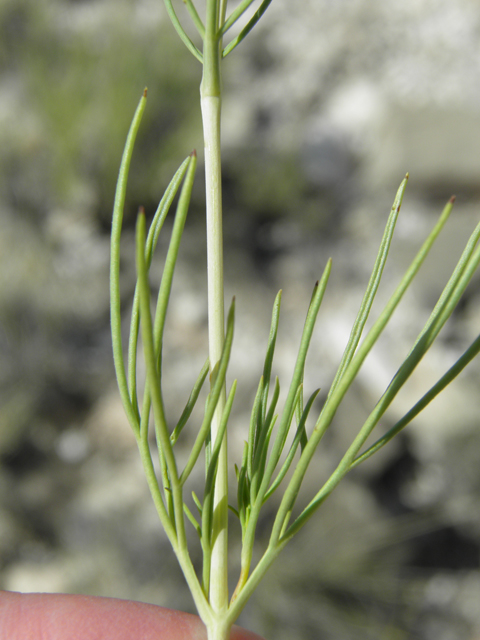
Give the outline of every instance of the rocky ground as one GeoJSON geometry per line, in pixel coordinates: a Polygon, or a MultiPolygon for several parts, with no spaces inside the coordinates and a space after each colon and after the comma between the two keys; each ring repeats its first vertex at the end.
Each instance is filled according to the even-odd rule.
{"type": "MultiPolygon", "coordinates": [[[[193,146],[201,148],[196,107],[199,72],[173,38],[161,2],[26,0],[9,0],[0,7],[0,261],[0,588],[24,591],[60,591],[134,598],[191,611],[192,603],[156,517],[114,382],[108,319],[108,234],[115,176],[128,123],[143,86],[149,85],[149,109],[134,163],[122,251],[125,320],[134,282],[132,220],[139,203],[152,211],[171,173],[193,146]]],[[[346,401],[305,484],[305,500],[342,452],[396,371],[425,321],[480,215],[480,51],[480,10],[472,0],[360,0],[291,2],[274,0],[259,26],[226,64],[224,180],[227,297],[237,296],[237,318],[231,377],[240,383],[230,437],[234,459],[239,459],[266,343],[273,300],[279,287],[284,293],[275,371],[287,386],[311,290],[330,255],[334,269],[308,362],[307,387],[327,389],[348,337],[396,189],[407,170],[410,180],[379,302],[385,301],[452,192],[458,199],[449,226],[346,401]]],[[[276,640],[333,640],[394,638],[475,640],[480,637],[480,519],[479,363],[475,363],[444,395],[381,453],[349,476],[274,567],[241,622],[276,640]]],[[[207,352],[201,170],[175,282],[167,330],[165,397],[172,417],[184,401],[207,352]]],[[[381,427],[390,427],[453,362],[478,332],[480,308],[478,276],[439,341],[389,413],[381,427]]],[[[268,513],[261,527],[259,546],[268,532],[268,513]]],[[[157,273],[167,243],[160,240],[157,273]]],[[[239,546],[233,524],[232,555],[239,546]]]]}

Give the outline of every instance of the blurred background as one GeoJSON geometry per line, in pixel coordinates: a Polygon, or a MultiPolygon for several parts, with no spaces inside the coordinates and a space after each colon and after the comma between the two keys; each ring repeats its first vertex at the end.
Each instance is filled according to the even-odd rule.
{"type": "MultiPolygon", "coordinates": [[[[132,164],[122,246],[122,284],[126,324],[134,283],[133,227],[140,203],[150,216],[177,166],[196,147],[199,151],[199,171],[177,271],[167,330],[165,395],[172,422],[183,405],[207,353],[206,326],[203,186],[198,92],[201,70],[176,37],[161,0],[0,0],[0,589],[81,593],[136,599],[191,611],[193,605],[157,519],[118,396],[112,366],[108,303],[109,229],[116,176],[129,123],[145,85],[150,96],[132,164]]],[[[237,322],[231,376],[240,379],[231,429],[232,463],[240,461],[253,396],[260,376],[274,297],[280,287],[284,293],[275,372],[287,387],[311,291],[331,255],[333,270],[309,358],[305,390],[328,389],[362,296],[396,189],[408,170],[410,179],[377,307],[379,311],[452,193],[458,197],[451,221],[340,411],[319,452],[299,501],[305,503],[335,464],[389,382],[425,322],[480,215],[480,5],[474,0],[274,0],[260,24],[225,63],[224,140],[224,191],[227,298],[237,296],[237,322]]],[[[474,362],[466,373],[388,447],[349,476],[277,562],[239,622],[275,640],[480,639],[480,437],[479,362],[474,362]]],[[[480,281],[477,275],[438,342],[379,426],[379,432],[391,426],[457,358],[479,331],[480,281]]],[[[152,280],[159,277],[168,234],[161,240],[152,280]]],[[[269,508],[259,530],[259,551],[269,532],[269,508]]],[[[236,568],[239,532],[232,524],[232,564],[236,568]]]]}

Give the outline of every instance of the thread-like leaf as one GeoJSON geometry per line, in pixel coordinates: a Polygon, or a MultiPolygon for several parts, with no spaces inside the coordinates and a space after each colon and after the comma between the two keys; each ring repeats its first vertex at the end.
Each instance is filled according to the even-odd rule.
{"type": "Polygon", "coordinates": [[[292,421],[295,408],[297,391],[303,378],[305,363],[312,334],[331,270],[331,259],[327,263],[320,282],[316,284],[314,290],[307,314],[296,363],[289,390],[280,421],[277,433],[262,481],[259,496],[265,494],[284,447],[288,432],[289,427],[292,421]]]}
{"type": "Polygon", "coordinates": [[[333,393],[352,359],[356,350],[378,289],[388,255],[396,224],[403,200],[404,195],[409,176],[408,173],[402,182],[397,192],[388,220],[369,282],[358,313],[352,328],[348,343],[335,377],[330,389],[329,396],[333,393]]]}
{"type": "Polygon", "coordinates": [[[256,0],[242,0],[238,6],[234,9],[230,15],[225,21],[221,29],[222,36],[235,24],[248,9],[256,0]]]}
{"type": "Polygon", "coordinates": [[[116,376],[122,401],[127,417],[134,432],[138,435],[140,430],[138,414],[133,405],[130,396],[125,369],[123,353],[121,321],[120,276],[120,242],[128,176],[134,145],[146,104],[147,89],[145,89],[135,112],[128,134],[122,157],[116,188],[111,231],[110,282],[110,307],[113,353],[116,376]]]}
{"type": "MultiPolygon", "coordinates": [[[[168,186],[158,206],[151,224],[146,242],[145,260],[148,271],[151,264],[153,253],[156,247],[161,229],[174,199],[190,163],[190,156],[184,160],[184,161],[176,172],[168,186]]],[[[128,349],[128,385],[130,398],[136,413],[139,415],[136,377],[137,361],[139,326],[140,321],[138,287],[136,286],[133,300],[128,349]]]]}
{"type": "Polygon", "coordinates": [[[271,496],[282,481],[290,468],[294,459],[298,446],[304,443],[302,449],[305,447],[307,439],[305,427],[307,419],[314,401],[321,389],[317,389],[310,397],[302,413],[293,442],[292,443],[285,461],[271,486],[265,495],[264,500],[265,501],[271,496]]]}
{"type": "Polygon", "coordinates": [[[177,16],[175,11],[171,0],[164,0],[167,12],[173,25],[179,36],[182,41],[190,52],[203,64],[203,55],[201,52],[192,41],[183,28],[177,16]]]}
{"type": "Polygon", "coordinates": [[[406,426],[452,382],[463,370],[480,352],[480,334],[455,363],[425,395],[381,438],[372,445],[363,453],[355,458],[350,468],[357,466],[375,453],[384,446],[406,426]]]}
{"type": "Polygon", "coordinates": [[[185,4],[195,26],[202,39],[205,37],[205,27],[197,11],[195,6],[191,0],[183,0],[185,4]]]}
{"type": "MultiPolygon", "coordinates": [[[[280,527],[283,527],[285,514],[290,510],[315,449],[332,420],[339,405],[351,383],[357,375],[361,365],[385,327],[394,311],[429,252],[438,235],[443,228],[452,210],[453,201],[450,201],[444,209],[438,221],[425,241],[384,309],[358,349],[331,397],[324,407],[307,446],[302,455],[282,501],[283,508],[279,509],[280,517],[274,526],[275,536],[279,536],[280,527]]],[[[308,505],[291,525],[285,533],[285,539],[290,537],[302,527],[347,472],[358,452],[374,426],[370,420],[363,427],[331,476],[308,505]]],[[[378,405],[373,413],[382,409],[378,405]]]]}
{"type": "Polygon", "coordinates": [[[185,426],[192,412],[209,371],[209,360],[207,359],[195,383],[186,405],[176,426],[170,437],[173,446],[176,443],[181,432],[185,426]]]}
{"type": "Polygon", "coordinates": [[[261,4],[258,9],[246,25],[241,31],[239,35],[226,46],[223,51],[223,57],[226,57],[234,48],[239,45],[257,23],[265,12],[272,0],[264,0],[261,4]]]}

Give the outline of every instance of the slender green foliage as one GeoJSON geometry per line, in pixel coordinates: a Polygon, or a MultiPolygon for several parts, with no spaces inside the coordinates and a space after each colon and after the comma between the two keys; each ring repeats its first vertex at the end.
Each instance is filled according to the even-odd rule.
{"type": "Polygon", "coordinates": [[[221,61],[248,35],[272,1],[242,0],[229,15],[226,0],[207,0],[203,20],[192,0],[182,0],[203,46],[198,47],[180,22],[173,0],[165,0],[166,10],[183,42],[204,68],[200,91],[205,145],[209,341],[209,354],[175,425],[167,420],[162,388],[164,374],[162,356],[165,325],[175,269],[193,186],[196,167],[196,152],[183,161],[163,195],[147,232],[145,213],[140,208],[136,234],[137,282],[133,298],[126,366],[123,351],[120,282],[120,241],[128,175],[135,140],[146,103],[146,89],[134,115],[121,163],[114,206],[111,240],[111,319],[114,362],[121,398],[135,437],[157,512],[182,568],[199,613],[207,627],[209,640],[228,640],[231,627],[272,562],[292,537],[304,526],[346,474],[374,454],[404,428],[465,368],[480,351],[480,336],[457,361],[397,423],[366,450],[361,450],[388,408],[429,349],[454,310],[480,262],[480,224],[474,230],[447,285],[411,349],[330,476],[306,505],[296,505],[302,484],[317,449],[369,353],[374,348],[451,214],[455,199],[451,199],[376,320],[370,318],[405,193],[409,174],[401,183],[390,212],[369,281],[342,358],[313,427],[309,423],[320,389],[304,400],[304,377],[307,355],[332,268],[330,259],[314,288],[299,343],[297,358],[283,405],[279,407],[281,386],[278,378],[271,380],[280,317],[281,291],[274,301],[264,364],[253,403],[242,459],[235,466],[237,483],[236,504],[229,505],[227,441],[228,423],[236,392],[236,380],[227,392],[227,374],[234,333],[235,301],[224,321],[220,128],[221,104],[221,61]],[[165,220],[177,195],[178,202],[158,293],[152,294],[149,279],[152,258],[165,220]],[[230,600],[228,590],[228,508],[238,518],[243,536],[238,584],[230,600]],[[209,388],[201,424],[192,428],[195,439],[181,471],[174,451],[188,426],[208,376],[209,388]],[[256,530],[264,503],[278,494],[269,542],[256,565],[252,567],[256,530]],[[202,459],[205,464],[203,494],[191,493],[198,514],[192,513],[184,496],[188,485],[202,459]],[[197,573],[192,564],[188,547],[187,524],[196,531],[203,555],[202,569],[197,573]],[[142,394],[137,383],[138,352],[142,346],[146,372],[145,387],[142,394]],[[224,46],[223,39],[242,17],[245,22],[238,35],[224,46]],[[149,426],[152,416],[159,469],[155,470],[149,426]],[[363,335],[369,318],[372,328],[363,335]],[[248,20],[245,13],[256,7],[248,20]]]}

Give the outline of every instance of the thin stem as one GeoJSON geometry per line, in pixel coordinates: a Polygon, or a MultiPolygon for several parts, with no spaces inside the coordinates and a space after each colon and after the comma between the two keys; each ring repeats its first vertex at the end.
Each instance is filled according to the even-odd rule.
{"type": "MultiPolygon", "coordinates": [[[[221,85],[220,56],[221,38],[219,31],[219,21],[223,19],[227,3],[216,0],[207,0],[204,46],[204,66],[201,88],[201,104],[205,151],[207,242],[209,353],[210,371],[213,371],[222,354],[225,334],[223,265],[223,252],[220,132],[221,110],[221,85]]],[[[220,451],[214,489],[212,531],[211,537],[212,543],[210,573],[210,588],[209,599],[214,612],[221,614],[227,611],[228,604],[228,491],[227,435],[225,431],[220,451]]],[[[226,401],[225,384],[223,386],[211,425],[211,441],[216,442],[226,401]]]]}

